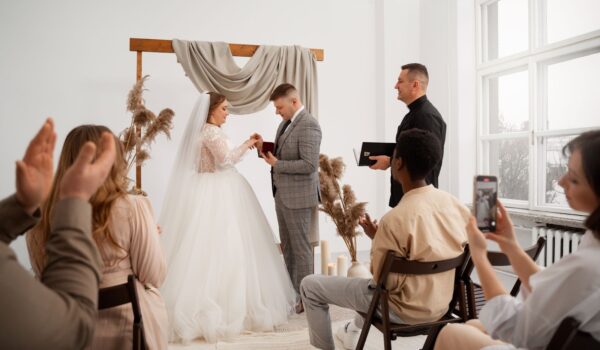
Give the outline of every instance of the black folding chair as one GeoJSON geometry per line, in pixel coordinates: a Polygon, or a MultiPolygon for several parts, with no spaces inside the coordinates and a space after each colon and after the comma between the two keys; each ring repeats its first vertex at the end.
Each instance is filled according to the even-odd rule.
{"type": "MultiPolygon", "coordinates": [[[[482,287],[476,283],[472,283],[470,289],[468,289],[469,317],[471,319],[477,318],[480,311],[486,302],[482,287]]],[[[488,258],[492,266],[511,266],[510,262],[507,256],[501,252],[488,252],[488,258]]],[[[546,241],[544,237],[539,237],[536,243],[524,250],[534,261],[536,261],[545,245],[546,241]]],[[[517,279],[510,292],[511,296],[516,297],[519,292],[521,284],[520,279],[517,279]]],[[[468,272],[472,272],[474,265],[472,261],[470,261],[467,268],[468,272]]]]}
{"type": "Polygon", "coordinates": [[[595,349],[600,349],[600,342],[594,338],[588,333],[579,330],[580,322],[572,317],[567,317],[562,321],[545,350],[572,350],[595,349]]]}
{"type": "Polygon", "coordinates": [[[110,308],[126,304],[131,303],[134,317],[133,328],[133,350],[146,350],[146,344],[144,335],[142,318],[135,284],[135,277],[132,275],[128,275],[127,283],[123,284],[99,289],[98,309],[101,310],[110,308]]]}
{"type": "Polygon", "coordinates": [[[435,342],[435,337],[441,327],[449,323],[464,322],[468,319],[467,302],[467,286],[470,282],[469,276],[466,272],[467,263],[470,257],[467,245],[463,253],[457,257],[445,260],[430,262],[424,262],[410,261],[397,255],[392,250],[388,251],[382,267],[379,279],[369,308],[367,313],[359,313],[365,320],[356,349],[363,350],[371,324],[378,328],[384,335],[384,350],[391,350],[391,342],[399,336],[404,337],[425,334],[433,335],[426,340],[423,349],[432,349],[435,342]],[[412,325],[391,323],[389,317],[389,292],[386,286],[388,276],[392,273],[411,275],[425,275],[441,273],[455,269],[454,289],[452,298],[449,304],[448,311],[443,317],[436,321],[412,325]],[[383,319],[377,318],[376,311],[379,305],[383,319]],[[458,310],[455,309],[458,303],[458,310]]]}

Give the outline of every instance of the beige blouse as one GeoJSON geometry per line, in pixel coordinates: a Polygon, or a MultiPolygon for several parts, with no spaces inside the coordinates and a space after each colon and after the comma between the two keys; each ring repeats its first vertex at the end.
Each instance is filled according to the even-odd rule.
{"type": "MultiPolygon", "coordinates": [[[[130,195],[116,201],[112,209],[109,226],[116,237],[116,241],[122,249],[118,249],[108,242],[97,244],[104,264],[100,288],[126,283],[128,274],[135,274],[137,282],[136,286],[144,325],[145,338],[149,349],[167,349],[168,318],[162,298],[157,288],[161,286],[166,276],[166,261],[159,242],[159,233],[150,202],[146,197],[130,195]]],[[[94,337],[89,349],[131,349],[133,316],[130,304],[99,311],[94,337]]],[[[40,245],[33,232],[29,232],[26,238],[32,266],[36,275],[39,276],[45,263],[43,255],[39,255],[40,245]]]]}

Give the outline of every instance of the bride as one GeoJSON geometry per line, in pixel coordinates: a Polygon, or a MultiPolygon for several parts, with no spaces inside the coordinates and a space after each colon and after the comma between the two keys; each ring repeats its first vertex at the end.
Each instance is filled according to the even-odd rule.
{"type": "Polygon", "coordinates": [[[286,322],[296,300],[296,295],[267,220],[251,187],[244,177],[236,171],[235,165],[249,149],[254,148],[258,140],[251,138],[233,149],[221,127],[228,115],[228,103],[224,96],[212,92],[200,96],[188,123],[172,172],[159,222],[163,233],[161,237],[168,264],[167,278],[161,291],[169,314],[171,341],[186,342],[201,337],[212,343],[246,331],[270,331],[275,326],[286,322]]]}

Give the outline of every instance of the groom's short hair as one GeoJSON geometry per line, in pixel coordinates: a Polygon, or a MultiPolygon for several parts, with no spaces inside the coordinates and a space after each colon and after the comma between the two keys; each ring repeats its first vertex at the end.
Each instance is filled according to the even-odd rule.
{"type": "Polygon", "coordinates": [[[297,89],[291,84],[287,83],[283,83],[276,87],[276,88],[270,96],[270,101],[274,101],[282,97],[286,97],[291,96],[294,94],[298,95],[297,94],[297,89]]]}

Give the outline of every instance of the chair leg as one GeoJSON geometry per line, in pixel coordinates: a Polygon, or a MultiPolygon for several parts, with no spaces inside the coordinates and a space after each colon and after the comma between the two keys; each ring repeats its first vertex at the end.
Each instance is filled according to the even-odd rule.
{"type": "Polygon", "coordinates": [[[389,292],[386,290],[382,290],[382,296],[380,300],[382,312],[382,316],[384,333],[384,350],[391,350],[391,346],[392,338],[390,322],[389,315],[389,292]]]}
{"type": "Polygon", "coordinates": [[[438,335],[441,330],[445,325],[440,325],[432,327],[431,327],[428,333],[427,337],[423,346],[420,350],[433,350],[438,335]]]}
{"type": "Polygon", "coordinates": [[[356,350],[363,350],[366,343],[366,341],[374,316],[375,318],[375,313],[378,302],[380,298],[381,291],[378,287],[374,294],[365,319],[363,325],[359,339],[357,345],[356,350]]]}

